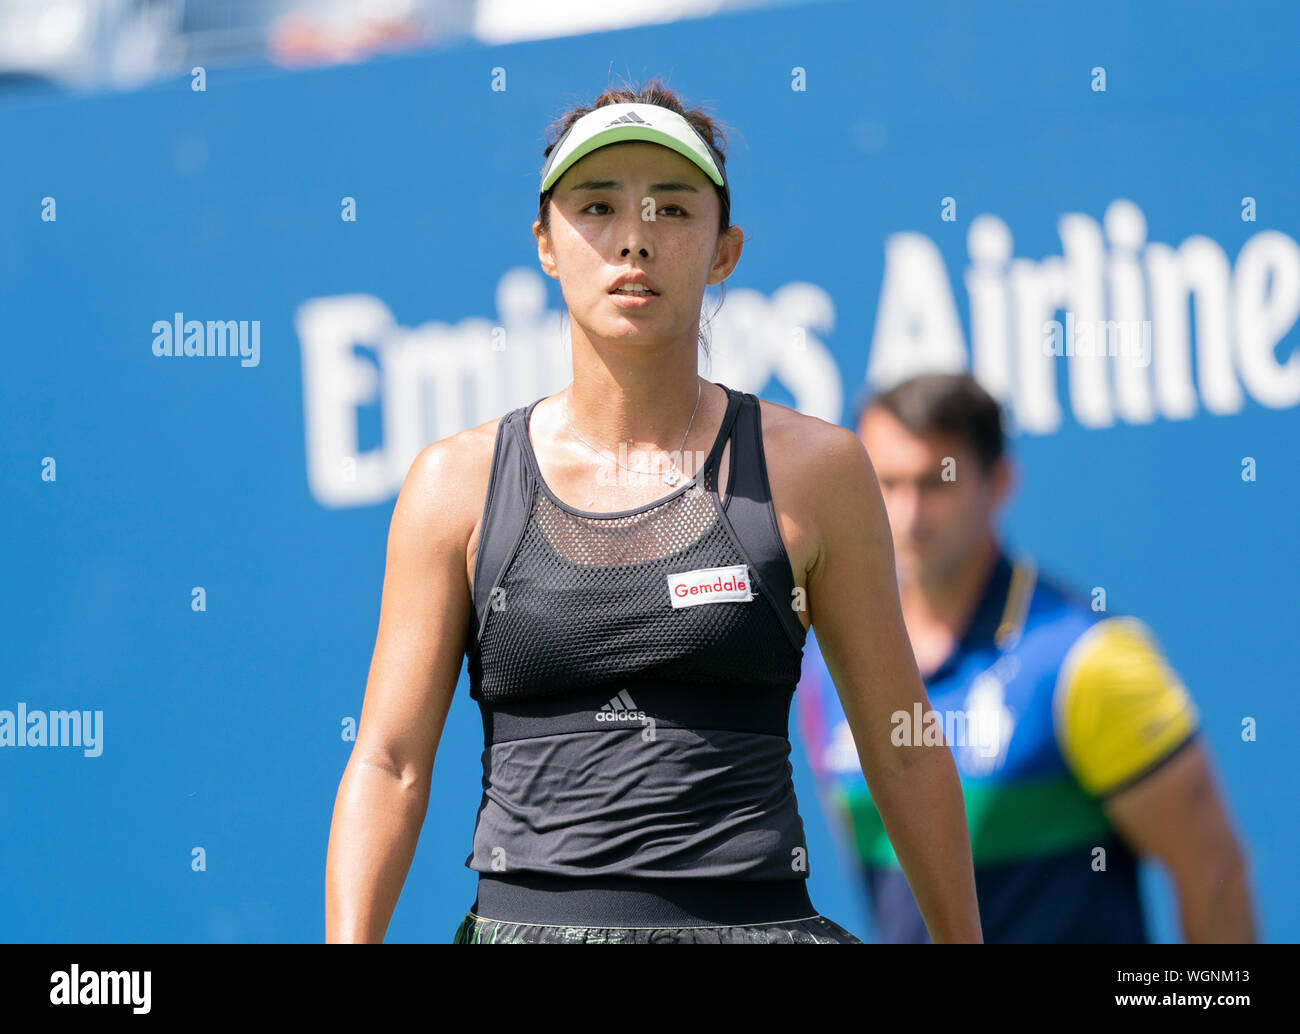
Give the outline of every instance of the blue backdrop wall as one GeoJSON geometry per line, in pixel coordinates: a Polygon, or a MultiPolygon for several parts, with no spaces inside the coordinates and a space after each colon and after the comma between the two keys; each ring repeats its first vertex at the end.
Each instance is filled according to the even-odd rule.
{"type": "MultiPolygon", "coordinates": [[[[1297,939],[1297,788],[1287,761],[1296,720],[1297,432],[1300,428],[1300,204],[1295,5],[1253,2],[1247,15],[1210,3],[944,4],[820,4],[562,40],[424,53],[317,71],[218,70],[123,96],[0,98],[0,330],[3,343],[4,667],[0,712],[90,711],[97,746],[0,749],[0,938],[10,941],[313,941],[322,938],[325,841],[376,632],[388,520],[397,488],[419,446],[561,388],[570,376],[558,285],[540,274],[530,231],[546,123],[617,76],[661,76],[732,126],[729,168],[746,250],[712,326],[711,378],[840,423],[867,377],[880,384],[918,369],[971,369],[1008,404],[1023,478],[1005,530],[1049,570],[1151,624],[1194,694],[1251,858],[1266,938],[1297,939]],[[1150,345],[1116,355],[1053,355],[1042,346],[1043,323],[1068,318],[1145,326],[1150,345]],[[157,355],[188,322],[244,348],[233,357],[157,355]]],[[[388,939],[446,942],[473,898],[474,876],[464,865],[479,797],[481,729],[463,677],[437,759],[434,797],[388,939]]],[[[795,780],[810,838],[811,892],[820,910],[869,937],[858,891],[822,812],[796,735],[795,780]]],[[[1147,906],[1158,937],[1177,937],[1174,904],[1162,874],[1149,869],[1147,906]]]]}

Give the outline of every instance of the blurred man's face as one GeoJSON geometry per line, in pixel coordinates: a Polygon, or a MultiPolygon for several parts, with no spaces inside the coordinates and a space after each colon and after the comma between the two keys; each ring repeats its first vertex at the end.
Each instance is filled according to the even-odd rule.
{"type": "Polygon", "coordinates": [[[995,512],[1009,487],[1009,469],[1005,461],[986,474],[973,451],[960,439],[943,435],[917,437],[885,410],[871,407],[864,416],[858,432],[876,471],[891,527],[900,580],[924,584],[943,584],[959,574],[973,559],[980,544],[993,532],[995,512]]]}

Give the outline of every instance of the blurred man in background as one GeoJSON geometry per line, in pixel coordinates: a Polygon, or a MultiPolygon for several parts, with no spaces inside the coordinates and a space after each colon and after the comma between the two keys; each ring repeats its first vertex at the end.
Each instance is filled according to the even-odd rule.
{"type": "MultiPolygon", "coordinates": [[[[860,405],[855,424],[876,470],[893,532],[904,617],[932,707],[930,715],[896,715],[895,735],[952,748],[964,789],[985,941],[996,942],[1142,942],[1148,939],[1139,896],[1138,859],[1146,855],[1163,863],[1176,889],[1184,938],[1193,942],[1242,942],[1256,939],[1246,862],[1215,782],[1195,706],[1147,627],[1133,618],[1112,616],[1043,577],[1029,557],[1010,557],[998,539],[995,516],[1010,495],[1012,480],[998,405],[971,377],[929,374],[902,383],[860,405]]],[[[855,851],[881,942],[926,942],[929,937],[868,791],[834,684],[810,633],[796,699],[802,734],[825,801],[855,851]]]]}

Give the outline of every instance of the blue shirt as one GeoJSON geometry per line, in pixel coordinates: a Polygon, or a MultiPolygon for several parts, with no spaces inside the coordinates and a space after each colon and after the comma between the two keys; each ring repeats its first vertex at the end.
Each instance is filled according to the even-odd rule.
{"type": "MultiPolygon", "coordinates": [[[[950,746],[962,782],[985,942],[1143,942],[1147,939],[1138,890],[1138,859],[1113,828],[1102,807],[1106,798],[1143,778],[1195,738],[1198,718],[1194,705],[1145,626],[1131,618],[1110,616],[1039,574],[1033,561],[1000,553],[968,628],[950,655],[925,680],[931,713],[895,714],[895,734],[950,746]]],[[[924,943],[928,934],[863,777],[852,734],[814,636],[810,632],[796,698],[801,732],[823,797],[856,855],[881,942],[924,943]]]]}

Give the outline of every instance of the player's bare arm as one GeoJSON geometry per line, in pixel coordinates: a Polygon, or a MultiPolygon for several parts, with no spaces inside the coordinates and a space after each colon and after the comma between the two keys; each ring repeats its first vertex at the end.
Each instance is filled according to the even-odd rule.
{"type": "Polygon", "coordinates": [[[841,699],[870,790],[934,943],[982,941],[964,799],[955,765],[948,747],[893,744],[894,712],[912,713],[914,703],[930,709],[901,615],[891,540],[885,511],[870,460],[858,437],[844,428],[808,418],[803,437],[806,460],[806,498],[814,502],[818,549],[808,580],[810,612],[817,639],[841,699]]]}
{"type": "Polygon", "coordinates": [[[463,659],[463,640],[471,599],[466,573],[468,546],[486,490],[492,435],[486,435],[489,458],[482,457],[484,432],[477,427],[426,447],[413,462],[396,503],[390,527],[379,626],[356,740],[338,792],[328,848],[326,883],[326,941],[382,942],[410,865],[427,808],[434,759],[463,659]]]}

